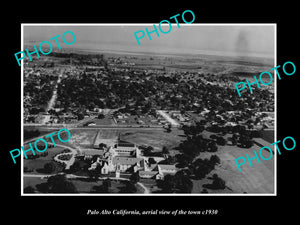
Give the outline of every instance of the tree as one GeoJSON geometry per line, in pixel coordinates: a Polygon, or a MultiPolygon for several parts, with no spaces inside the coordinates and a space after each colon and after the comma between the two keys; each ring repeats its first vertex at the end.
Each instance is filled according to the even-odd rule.
{"type": "Polygon", "coordinates": [[[170,126],[167,126],[169,127],[165,128],[167,133],[170,133],[172,130],[170,126]]]}
{"type": "Polygon", "coordinates": [[[183,168],[187,166],[192,162],[193,159],[194,158],[186,154],[177,154],[175,155],[176,161],[177,161],[179,165],[175,165],[178,167],[183,168]]]}
{"type": "Polygon", "coordinates": [[[251,140],[249,136],[244,135],[240,135],[239,140],[240,146],[245,148],[249,148],[253,146],[254,144],[253,140],[251,140]]]}
{"type": "Polygon", "coordinates": [[[56,169],[56,165],[52,162],[48,162],[50,163],[46,163],[44,166],[43,170],[45,173],[49,173],[49,174],[54,172],[56,169]]]}
{"type": "Polygon", "coordinates": [[[232,141],[232,145],[237,145],[237,140],[232,138],[231,141],[232,141]]]}
{"type": "Polygon", "coordinates": [[[106,187],[110,188],[111,186],[111,180],[112,179],[108,178],[104,180],[103,181],[102,185],[104,185],[106,187]]]}
{"type": "Polygon", "coordinates": [[[179,171],[175,174],[174,179],[175,177],[175,184],[176,192],[183,193],[191,193],[193,188],[193,183],[189,178],[187,174],[186,175],[183,171],[179,171]]]}
{"type": "Polygon", "coordinates": [[[222,146],[226,145],[226,139],[225,139],[222,137],[217,137],[217,141],[216,139],[217,144],[222,146]]]}
{"type": "Polygon", "coordinates": [[[125,183],[125,187],[123,187],[120,189],[120,193],[136,193],[137,189],[135,185],[135,184],[130,181],[126,181],[125,183]]]}
{"type": "Polygon", "coordinates": [[[28,187],[24,188],[24,193],[35,193],[35,189],[31,186],[26,186],[28,187]]]}
{"type": "Polygon", "coordinates": [[[138,172],[133,173],[130,177],[130,181],[135,184],[138,182],[139,182],[140,177],[139,176],[138,172]]]}
{"type": "Polygon", "coordinates": [[[189,170],[180,170],[174,175],[167,174],[162,181],[158,181],[158,185],[162,190],[163,193],[175,193],[173,192],[180,193],[191,193],[193,187],[193,183],[189,178],[189,172],[186,172],[189,170]]]}
{"type": "Polygon", "coordinates": [[[50,188],[48,183],[46,181],[45,183],[41,183],[36,185],[36,188],[39,193],[49,193],[49,188],[50,188]]]}
{"type": "Polygon", "coordinates": [[[70,167],[70,169],[69,169],[71,173],[75,173],[81,170],[80,162],[79,161],[75,161],[70,167]]]}
{"type": "Polygon", "coordinates": [[[154,148],[151,146],[147,146],[147,147],[143,149],[143,154],[146,156],[150,155],[152,151],[154,148]]]}
{"type": "Polygon", "coordinates": [[[77,116],[78,121],[79,120],[83,120],[84,118],[84,114],[82,113],[78,113],[77,116]]]}
{"type": "Polygon", "coordinates": [[[175,180],[173,175],[167,174],[164,178],[164,179],[161,183],[161,187],[163,192],[166,193],[172,193],[175,186],[175,180]]]}
{"type": "Polygon", "coordinates": [[[210,134],[210,139],[213,139],[214,140],[218,138],[218,136],[214,134],[212,134],[211,136],[210,134]]]}
{"type": "Polygon", "coordinates": [[[89,170],[89,174],[88,172],[90,178],[96,180],[100,177],[101,173],[101,166],[98,164],[95,169],[89,170]]]}
{"type": "Polygon", "coordinates": [[[201,192],[202,193],[208,193],[207,189],[204,188],[201,192]]]}
{"type": "Polygon", "coordinates": [[[103,179],[102,185],[98,186],[93,186],[92,191],[98,193],[110,193],[111,184],[111,180],[108,178],[104,180],[103,179]]]}
{"type": "Polygon", "coordinates": [[[215,142],[214,141],[210,141],[209,143],[208,141],[207,148],[209,149],[206,149],[210,152],[215,152],[219,149],[218,148],[215,142]]]}
{"type": "Polygon", "coordinates": [[[105,117],[105,115],[101,113],[100,113],[97,118],[100,119],[104,119],[105,117]]]}
{"type": "Polygon", "coordinates": [[[169,151],[167,147],[165,146],[163,146],[162,151],[163,154],[169,154],[169,151]]]}
{"type": "Polygon", "coordinates": [[[210,158],[210,162],[212,162],[214,164],[220,164],[220,158],[216,155],[212,155],[210,158]]]}
{"type": "Polygon", "coordinates": [[[107,148],[107,145],[103,143],[100,143],[99,145],[99,149],[102,150],[105,148],[107,148]]]}
{"type": "Polygon", "coordinates": [[[152,157],[148,159],[148,163],[151,164],[156,164],[157,163],[154,158],[153,159],[152,157]]]}
{"type": "Polygon", "coordinates": [[[76,188],[72,182],[68,181],[65,175],[56,175],[48,178],[47,184],[49,188],[49,193],[76,193],[78,192],[76,188]]]}
{"type": "Polygon", "coordinates": [[[197,179],[202,179],[209,173],[214,169],[215,164],[211,161],[207,159],[203,159],[199,158],[196,160],[189,166],[191,170],[197,179]]]}
{"type": "Polygon", "coordinates": [[[215,189],[225,189],[226,185],[225,186],[225,181],[219,177],[218,176],[217,174],[213,174],[212,179],[213,177],[213,182],[212,184],[215,189]]]}

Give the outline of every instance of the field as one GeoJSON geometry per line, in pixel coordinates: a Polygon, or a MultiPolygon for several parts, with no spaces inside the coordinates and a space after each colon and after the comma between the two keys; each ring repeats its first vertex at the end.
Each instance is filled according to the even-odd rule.
{"type": "Polygon", "coordinates": [[[121,136],[123,140],[128,141],[134,143],[138,145],[148,145],[152,146],[155,150],[160,151],[163,147],[164,146],[168,148],[169,149],[171,149],[179,145],[180,142],[186,138],[183,135],[183,131],[174,128],[173,127],[172,132],[168,133],[162,129],[160,131],[159,129],[155,130],[146,130],[146,129],[138,131],[130,131],[124,132],[122,136],[121,136]]]}
{"type": "MultiPolygon", "coordinates": [[[[46,163],[53,162],[56,166],[56,170],[52,173],[57,173],[62,171],[64,167],[60,164],[54,161],[53,158],[56,155],[62,152],[65,149],[62,147],[55,147],[53,148],[49,148],[45,151],[49,153],[48,154],[47,156],[40,156],[39,158],[33,159],[25,159],[25,156],[24,159],[24,167],[27,167],[29,171],[30,170],[33,170],[34,173],[38,173],[42,171],[41,169],[43,168],[46,163]]],[[[30,152],[26,153],[29,155],[32,153],[30,152]]],[[[39,155],[41,154],[40,152],[39,155]]],[[[26,150],[26,147],[25,148],[26,150]]]]}
{"type": "Polygon", "coordinates": [[[45,128],[34,126],[27,126],[25,127],[24,125],[24,141],[26,141],[39,136],[46,135],[50,133],[55,131],[56,132],[60,129],[54,130],[48,131],[50,130],[45,128]],[[31,133],[31,134],[31,136],[26,138],[26,133],[31,133]],[[37,134],[35,135],[32,134],[32,133],[36,131],[39,131],[35,133],[37,134]]]}
{"type": "MultiPolygon", "coordinates": [[[[253,167],[250,167],[248,162],[241,166],[241,173],[238,169],[235,163],[234,159],[243,156],[244,158],[246,153],[250,158],[254,156],[253,150],[259,151],[260,147],[254,145],[251,149],[241,149],[236,147],[230,146],[226,146],[220,147],[216,154],[221,160],[221,165],[217,167],[212,173],[216,173],[220,177],[226,181],[226,186],[230,188],[224,190],[220,193],[274,193],[274,158],[267,161],[261,160],[260,164],[255,160],[252,161],[253,167]]],[[[194,181],[194,191],[198,192],[200,184],[207,183],[211,183],[211,181],[207,182],[205,179],[200,181],[194,181]]],[[[208,154],[203,154],[203,157],[209,157],[210,154],[206,153],[208,154]]],[[[213,192],[216,193],[215,189],[213,192]]]]}
{"type": "MultiPolygon", "coordinates": [[[[70,181],[74,184],[76,188],[79,193],[89,193],[94,194],[90,192],[93,191],[93,187],[102,185],[102,181],[101,180],[97,181],[90,181],[87,179],[67,179],[70,181]]],[[[36,189],[36,185],[38,184],[45,183],[47,179],[43,179],[35,177],[25,177],[24,180],[24,188],[31,186],[36,189]]],[[[121,181],[111,180],[111,186],[110,191],[113,193],[119,193],[120,189],[121,188],[125,186],[123,182],[121,181]]],[[[137,187],[137,193],[141,193],[144,191],[139,187],[137,187]]]]}
{"type": "Polygon", "coordinates": [[[105,53],[105,58],[112,57],[117,57],[123,62],[122,66],[123,68],[130,67],[123,64],[127,63],[127,65],[134,64],[134,68],[136,69],[140,68],[141,70],[148,69],[156,70],[177,71],[185,71],[205,73],[224,74],[229,74],[239,76],[241,75],[244,76],[256,74],[258,75],[262,72],[274,67],[274,60],[272,59],[257,57],[234,57],[217,55],[191,54],[154,54],[156,56],[139,53],[140,54],[128,53],[121,52],[119,53],[105,53]]]}
{"type": "MultiPolygon", "coordinates": [[[[234,160],[239,157],[246,157],[246,154],[248,154],[250,159],[255,156],[253,151],[259,152],[260,147],[256,145],[248,149],[242,148],[236,146],[226,145],[224,146],[218,146],[218,151],[212,153],[206,152],[200,153],[200,158],[210,158],[210,156],[214,154],[218,156],[221,160],[221,164],[214,169],[205,179],[199,180],[193,180],[194,185],[192,193],[200,193],[203,189],[202,185],[212,183],[210,177],[215,173],[224,180],[226,181],[226,186],[229,187],[222,190],[212,190],[206,189],[209,191],[207,192],[218,193],[274,193],[274,188],[275,184],[274,177],[275,172],[274,169],[274,157],[267,161],[260,159],[260,165],[256,159],[252,160],[253,167],[250,166],[248,162],[241,166],[241,173],[238,169],[234,160]]],[[[204,136],[208,138],[212,134],[211,132],[203,131],[204,136]]],[[[263,156],[268,159],[269,153],[263,152],[263,156]]],[[[226,139],[230,136],[228,134],[223,137],[226,139]]]]}
{"type": "MultiPolygon", "coordinates": [[[[98,138],[107,139],[105,140],[111,139],[116,140],[120,134],[121,140],[128,141],[134,143],[138,145],[148,145],[152,146],[156,151],[161,150],[164,145],[169,149],[178,146],[181,140],[186,139],[183,135],[183,131],[173,128],[171,133],[167,133],[164,129],[156,128],[158,129],[146,128],[119,128],[121,129],[115,128],[107,129],[101,128],[103,129],[75,129],[70,131],[72,134],[72,138],[70,141],[73,139],[74,147],[78,144],[81,148],[91,148],[93,144],[98,131],[99,131],[98,138]]],[[[97,142],[101,142],[100,140],[97,142]]]]}

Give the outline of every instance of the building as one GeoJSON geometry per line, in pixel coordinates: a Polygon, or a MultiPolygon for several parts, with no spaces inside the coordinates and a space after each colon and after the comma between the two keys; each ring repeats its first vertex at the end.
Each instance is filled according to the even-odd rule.
{"type": "Polygon", "coordinates": [[[135,144],[128,142],[119,140],[114,146],[114,148],[113,148],[116,154],[116,155],[121,156],[133,156],[135,155],[137,150],[137,146],[135,144]]]}
{"type": "Polygon", "coordinates": [[[82,153],[77,155],[77,157],[81,157],[82,156],[84,160],[87,159],[91,159],[95,156],[100,156],[102,157],[104,153],[104,151],[91,149],[87,149],[83,151],[82,152],[82,153]]]}
{"type": "Polygon", "coordinates": [[[140,178],[149,179],[157,179],[158,171],[139,171],[138,174],[139,172],[139,176],[140,178]]]}
{"type": "Polygon", "coordinates": [[[164,178],[167,174],[174,175],[177,171],[176,167],[174,166],[176,165],[168,165],[162,164],[158,164],[157,166],[158,172],[157,179],[164,179],[164,178]]]}
{"type": "Polygon", "coordinates": [[[125,157],[124,157],[117,156],[112,159],[112,164],[116,170],[117,170],[121,172],[130,172],[131,169],[131,172],[135,172],[139,170],[144,168],[144,162],[143,158],[125,157]]]}

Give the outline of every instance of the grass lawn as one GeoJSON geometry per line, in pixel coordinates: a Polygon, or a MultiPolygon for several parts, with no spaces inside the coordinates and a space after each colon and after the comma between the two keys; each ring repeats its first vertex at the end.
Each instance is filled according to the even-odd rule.
{"type": "Polygon", "coordinates": [[[141,183],[146,187],[152,191],[152,190],[156,190],[157,189],[156,180],[154,179],[147,179],[141,178],[139,182],[141,183]]]}
{"type": "Polygon", "coordinates": [[[211,190],[207,189],[209,193],[274,193],[274,158],[267,161],[261,160],[260,165],[256,160],[252,160],[253,168],[249,165],[248,161],[243,165],[241,167],[241,173],[238,169],[234,160],[239,157],[247,157],[244,155],[248,154],[250,158],[251,157],[255,156],[253,152],[255,149],[256,153],[261,148],[255,145],[248,149],[240,148],[236,146],[219,146],[219,150],[213,153],[207,152],[200,153],[200,158],[210,158],[210,156],[214,154],[218,156],[221,160],[221,164],[215,167],[215,168],[205,179],[199,180],[193,180],[194,185],[192,193],[199,193],[203,189],[202,185],[208,183],[212,183],[212,181],[206,179],[211,176],[215,173],[221,178],[226,181],[226,186],[229,187],[224,190],[211,190]]]}
{"type": "MultiPolygon", "coordinates": [[[[46,135],[55,131],[56,132],[60,129],[54,130],[49,130],[49,129],[36,126],[27,126],[25,127],[24,125],[24,134],[27,130],[29,132],[31,131],[38,130],[39,132],[38,136],[46,135]]],[[[29,140],[35,137],[33,136],[29,138],[25,138],[24,136],[24,141],[29,140]]]]}
{"type": "Polygon", "coordinates": [[[122,139],[136,144],[139,145],[148,145],[153,146],[154,150],[158,151],[162,150],[163,146],[165,146],[169,149],[171,149],[178,146],[181,141],[185,139],[183,135],[183,131],[175,128],[172,128],[172,132],[168,133],[164,130],[146,130],[128,131],[127,133],[123,133],[127,135],[122,135],[122,139]]]}
{"type": "Polygon", "coordinates": [[[25,188],[29,186],[31,186],[36,189],[36,185],[39,184],[48,182],[47,181],[47,179],[43,179],[35,177],[24,177],[23,180],[23,187],[25,188]]]}
{"type": "Polygon", "coordinates": [[[97,129],[93,129],[84,128],[80,129],[73,129],[75,130],[70,129],[71,137],[70,141],[63,144],[67,144],[71,147],[76,148],[80,147],[85,148],[91,148],[93,144],[94,140],[98,130],[97,129]]]}
{"type": "MultiPolygon", "coordinates": [[[[102,180],[94,181],[88,181],[88,179],[69,179],[76,187],[79,193],[91,193],[91,191],[94,186],[98,186],[102,185],[102,180]]],[[[112,193],[117,193],[119,192],[119,188],[125,186],[118,181],[111,180],[111,189],[112,193]]],[[[97,193],[92,193],[95,194],[97,193]]]]}
{"type": "MultiPolygon", "coordinates": [[[[102,185],[102,180],[94,181],[90,181],[87,179],[67,179],[74,184],[77,189],[78,192],[81,193],[85,193],[98,194],[96,193],[91,193],[91,191],[94,186],[98,186],[102,185]]],[[[34,177],[24,177],[24,188],[31,186],[36,189],[36,185],[39,184],[48,182],[47,181],[47,179],[43,179],[34,177]]],[[[111,193],[119,193],[120,189],[121,188],[125,186],[125,185],[122,181],[112,180],[111,181],[111,187],[110,189],[111,193]]],[[[144,190],[140,187],[137,184],[137,193],[143,193],[144,190]]]]}
{"type": "MultiPolygon", "coordinates": [[[[53,162],[56,166],[56,170],[52,173],[57,173],[62,171],[65,168],[62,165],[54,161],[53,158],[55,155],[63,151],[65,149],[61,147],[53,147],[47,149],[48,155],[44,157],[40,157],[35,159],[25,159],[25,156],[24,159],[24,167],[26,167],[30,170],[33,170],[33,173],[38,173],[38,171],[36,170],[43,168],[46,163],[53,162]]],[[[27,150],[27,146],[23,148],[27,150]]],[[[31,152],[29,152],[26,154],[31,154],[31,152]]]]}
{"type": "Polygon", "coordinates": [[[120,133],[122,140],[127,141],[134,143],[138,145],[149,145],[153,147],[156,151],[160,151],[164,145],[169,149],[171,149],[179,145],[180,141],[186,139],[183,135],[183,131],[176,128],[172,128],[172,132],[168,133],[163,129],[132,128],[124,129],[117,129],[111,128],[113,129],[81,129],[71,130],[72,138],[68,143],[71,143],[73,147],[79,146],[84,148],[91,148],[93,144],[98,131],[99,131],[98,138],[107,139],[117,139],[120,133]]]}

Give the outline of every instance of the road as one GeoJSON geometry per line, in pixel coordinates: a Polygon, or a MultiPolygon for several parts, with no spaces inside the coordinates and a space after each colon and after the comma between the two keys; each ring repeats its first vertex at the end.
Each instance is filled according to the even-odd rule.
{"type": "Polygon", "coordinates": [[[61,81],[62,76],[64,71],[65,70],[61,69],[60,74],[58,76],[57,82],[54,88],[52,96],[49,102],[48,101],[48,105],[46,109],[46,111],[47,113],[49,109],[50,110],[55,104],[57,96],[57,91],[58,85],[61,81]]]}
{"type": "MultiPolygon", "coordinates": [[[[60,74],[59,73],[58,77],[55,87],[54,87],[52,96],[48,103],[46,110],[47,113],[55,104],[57,96],[57,89],[58,85],[61,81],[62,75],[64,70],[61,69],[60,74]]],[[[43,117],[43,121],[42,119],[41,124],[44,124],[49,121],[50,117],[50,115],[46,115],[43,117]]]]}
{"type": "MultiPolygon", "coordinates": [[[[44,174],[23,174],[23,177],[30,177],[39,178],[43,179],[48,178],[52,176],[60,174],[65,174],[63,173],[59,173],[57,174],[46,175],[44,174]]],[[[64,176],[69,179],[83,178],[85,179],[90,177],[84,176],[79,176],[71,174],[67,174],[64,176]]],[[[131,179],[125,178],[107,177],[99,177],[98,180],[104,180],[108,178],[112,180],[125,180],[129,181],[131,179]]],[[[150,192],[150,190],[141,183],[139,182],[135,183],[140,186],[144,191],[144,194],[149,194],[150,192]]]]}
{"type": "Polygon", "coordinates": [[[163,117],[170,123],[171,123],[171,125],[175,127],[179,127],[180,125],[180,124],[169,116],[165,111],[161,110],[157,110],[157,114],[158,113],[163,117]]]}

